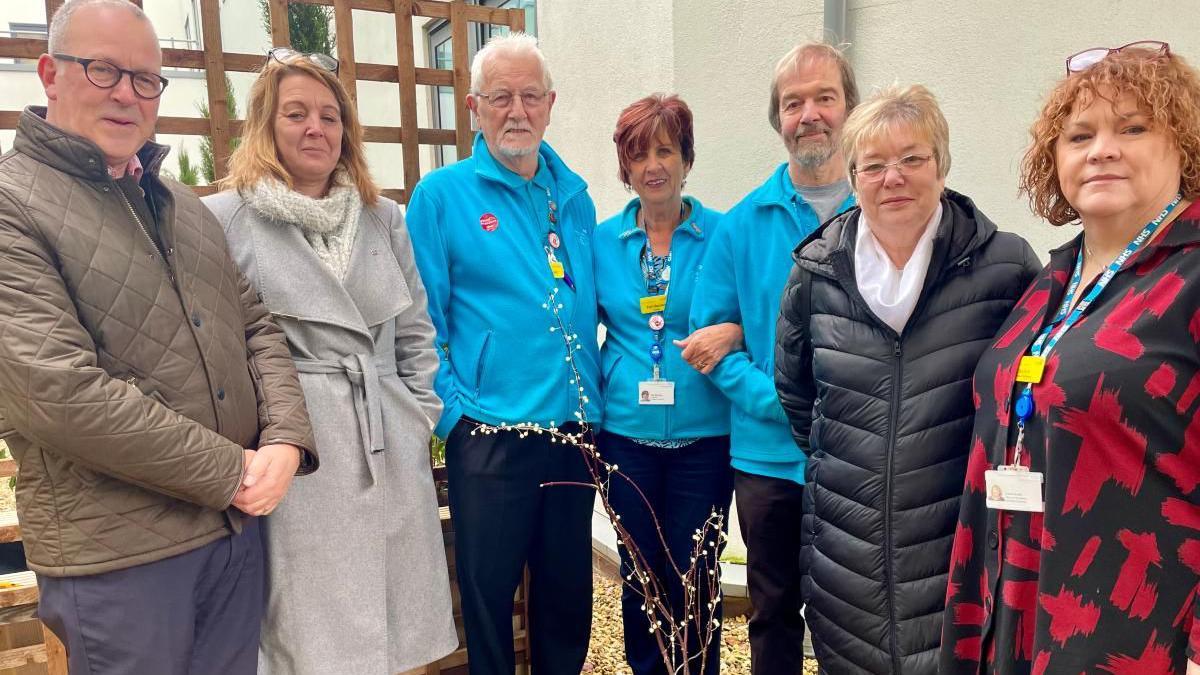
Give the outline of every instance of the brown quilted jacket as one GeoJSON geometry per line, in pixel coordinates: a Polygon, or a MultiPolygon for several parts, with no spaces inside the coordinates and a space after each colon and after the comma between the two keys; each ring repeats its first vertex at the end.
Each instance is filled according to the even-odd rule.
{"type": "Polygon", "coordinates": [[[109,177],[98,146],[45,123],[43,109],[29,108],[21,116],[13,150],[0,157],[0,415],[0,426],[19,466],[17,509],[30,568],[45,575],[70,576],[106,572],[182,554],[240,529],[242,514],[229,506],[242,477],[244,448],[286,441],[309,451],[304,466],[315,470],[314,444],[303,397],[285,339],[228,253],[221,226],[186,187],[154,177],[169,148],[149,142],[139,154],[159,205],[161,248],[152,240],[118,184],[109,177]]]}

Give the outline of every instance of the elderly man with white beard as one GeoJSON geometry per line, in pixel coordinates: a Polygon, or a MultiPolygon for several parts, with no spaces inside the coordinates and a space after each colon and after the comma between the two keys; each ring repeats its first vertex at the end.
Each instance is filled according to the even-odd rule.
{"type": "MultiPolygon", "coordinates": [[[[747,546],[747,582],[753,611],[749,624],[753,674],[790,675],[802,672],[804,624],[801,614],[801,519],[806,457],[795,443],[775,388],[773,371],[776,321],[783,291],[792,267],[792,251],[818,226],[854,204],[839,144],[840,129],[858,98],[853,72],[843,55],[832,46],[814,43],[797,46],[778,62],[771,88],[769,118],[788,152],[788,159],[763,183],[727,213],[708,248],[695,291],[691,317],[692,330],[728,321],[743,324],[745,349],[729,353],[711,369],[710,378],[732,403],[731,463],[735,471],[735,496],[741,531],[747,546]]],[[[710,365],[684,341],[684,358],[702,372],[710,365]]]]}
{"type": "Polygon", "coordinates": [[[479,426],[528,423],[590,437],[590,427],[600,421],[596,297],[590,248],[596,213],[586,185],[542,139],[556,98],[548,68],[534,38],[516,33],[491,40],[473,59],[468,105],[480,126],[471,157],[427,175],[413,192],[407,215],[419,267],[427,292],[441,365],[434,385],[445,406],[435,432],[445,440],[451,511],[455,522],[456,561],[471,675],[513,673],[513,596],[527,563],[532,578],[529,597],[531,664],[534,673],[579,673],[586,655],[591,619],[591,511],[594,492],[576,487],[542,485],[553,481],[591,482],[580,450],[542,433],[475,433],[479,426]]]}

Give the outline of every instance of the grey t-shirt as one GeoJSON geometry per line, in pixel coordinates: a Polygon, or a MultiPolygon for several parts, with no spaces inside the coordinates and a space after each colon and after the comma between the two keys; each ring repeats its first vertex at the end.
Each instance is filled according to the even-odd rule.
{"type": "Polygon", "coordinates": [[[796,186],[797,193],[812,207],[817,214],[822,224],[838,214],[838,209],[851,193],[851,186],[846,178],[830,184],[819,186],[796,186]]]}

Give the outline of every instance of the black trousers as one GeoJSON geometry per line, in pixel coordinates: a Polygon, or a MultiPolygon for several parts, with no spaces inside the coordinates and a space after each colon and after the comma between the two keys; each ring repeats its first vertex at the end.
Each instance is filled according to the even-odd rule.
{"type": "MultiPolygon", "coordinates": [[[[514,595],[527,563],[530,571],[529,608],[529,638],[532,675],[576,674],[581,671],[589,643],[592,605],[591,519],[595,490],[572,486],[541,486],[550,480],[591,483],[584,457],[577,447],[552,442],[547,434],[530,434],[523,438],[517,432],[471,433],[479,423],[464,417],[445,439],[450,507],[455,529],[455,556],[471,675],[511,675],[514,671],[512,614],[514,595]]],[[[578,432],[578,425],[563,425],[565,431],[578,432]]]]}
{"type": "Polygon", "coordinates": [[[38,617],[61,639],[67,649],[70,675],[253,675],[256,671],[261,620],[265,609],[263,548],[258,518],[246,517],[242,533],[223,538],[195,550],[166,559],[116,571],[76,577],[38,577],[40,596],[38,617]]]}
{"type": "Polygon", "coordinates": [[[752,613],[749,623],[751,651],[751,671],[753,675],[800,675],[803,665],[803,642],[805,626],[802,614],[800,553],[803,486],[789,480],[751,474],[735,470],[735,496],[740,527],[747,547],[747,581],[752,613]]]}

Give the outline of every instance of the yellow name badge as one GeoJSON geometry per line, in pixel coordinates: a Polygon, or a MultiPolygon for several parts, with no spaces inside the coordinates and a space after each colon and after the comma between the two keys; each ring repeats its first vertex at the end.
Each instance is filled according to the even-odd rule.
{"type": "Polygon", "coordinates": [[[641,313],[648,314],[661,312],[665,310],[666,302],[666,295],[656,295],[652,296],[644,296],[639,299],[640,309],[641,313]]]}
{"type": "Polygon", "coordinates": [[[549,264],[552,274],[555,279],[562,279],[565,275],[565,271],[563,263],[556,261],[551,261],[549,264]]]}
{"type": "Polygon", "coordinates": [[[1018,369],[1016,377],[1016,382],[1035,384],[1040,382],[1043,376],[1046,362],[1045,358],[1027,355],[1021,358],[1018,365],[1018,369]]]}

